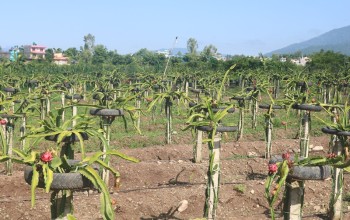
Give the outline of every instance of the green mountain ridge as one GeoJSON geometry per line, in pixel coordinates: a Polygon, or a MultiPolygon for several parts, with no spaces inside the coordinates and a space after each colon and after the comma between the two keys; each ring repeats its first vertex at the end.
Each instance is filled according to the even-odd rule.
{"type": "Polygon", "coordinates": [[[329,50],[347,55],[350,55],[350,26],[346,26],[338,29],[334,29],[319,36],[303,42],[299,43],[292,44],[286,47],[279,49],[273,51],[265,54],[265,56],[270,56],[274,54],[292,54],[297,52],[301,52],[304,55],[312,54],[321,50],[325,50],[325,51],[329,50]]]}

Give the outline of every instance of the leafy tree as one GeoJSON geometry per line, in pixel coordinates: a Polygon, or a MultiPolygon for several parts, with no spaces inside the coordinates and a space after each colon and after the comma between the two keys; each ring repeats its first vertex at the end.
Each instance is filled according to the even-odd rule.
{"type": "Polygon", "coordinates": [[[141,71],[141,66],[136,62],[134,61],[130,63],[125,66],[125,71],[129,74],[133,74],[137,73],[141,71]]]}
{"type": "Polygon", "coordinates": [[[210,57],[208,61],[207,62],[208,68],[214,70],[218,70],[218,69],[220,66],[220,61],[217,59],[213,57],[210,57]]]}
{"type": "Polygon", "coordinates": [[[91,63],[94,50],[95,46],[95,37],[89,33],[89,34],[84,36],[84,45],[85,46],[81,47],[81,52],[80,61],[84,62],[85,63],[91,63]]]}
{"type": "Polygon", "coordinates": [[[209,58],[214,56],[214,54],[215,56],[217,52],[217,48],[213,45],[211,44],[209,45],[204,47],[203,52],[202,50],[201,55],[207,59],[209,59],[209,58]]]}
{"type": "Polygon", "coordinates": [[[160,69],[164,69],[162,68],[166,58],[165,57],[164,55],[155,53],[144,48],[135,53],[133,56],[139,64],[141,64],[144,68],[148,68],[149,70],[159,72],[160,69]]]}
{"type": "Polygon", "coordinates": [[[320,52],[312,54],[310,57],[312,62],[308,62],[306,66],[311,70],[327,70],[333,72],[338,72],[342,70],[342,69],[345,65],[348,60],[349,62],[349,58],[345,55],[331,51],[327,51],[321,50],[320,52]]]}
{"type": "Polygon", "coordinates": [[[129,54],[123,56],[123,55],[118,54],[115,52],[109,52],[110,56],[111,62],[113,65],[127,65],[133,62],[133,57],[129,54]]]}
{"type": "Polygon", "coordinates": [[[83,50],[81,53],[81,57],[80,55],[79,60],[80,61],[84,63],[91,63],[92,58],[92,54],[88,51],[87,50],[83,50]]]}
{"type": "Polygon", "coordinates": [[[186,54],[183,59],[186,62],[185,65],[190,68],[197,68],[199,67],[201,62],[200,61],[199,57],[198,57],[194,54],[188,53],[190,54],[186,54]]]}
{"type": "Polygon", "coordinates": [[[182,56],[174,56],[176,57],[172,57],[172,59],[170,61],[172,65],[178,65],[182,63],[183,61],[183,60],[182,56]]]}
{"type": "Polygon", "coordinates": [[[93,36],[93,35],[89,33],[89,34],[84,36],[84,48],[82,49],[89,51],[92,55],[95,45],[95,36],[93,36]]]}
{"type": "Polygon", "coordinates": [[[45,56],[45,60],[50,63],[53,61],[54,55],[54,49],[50,48],[48,48],[47,50],[46,48],[45,54],[46,52],[45,56]]]}
{"type": "Polygon", "coordinates": [[[281,57],[286,57],[284,55],[274,54],[271,56],[271,60],[275,61],[279,61],[281,57]]]}
{"type": "Polygon", "coordinates": [[[198,45],[197,40],[193,38],[189,38],[187,42],[187,49],[190,54],[196,55],[198,47],[198,45]]]}
{"type": "Polygon", "coordinates": [[[240,55],[236,55],[231,58],[231,60],[227,61],[225,64],[226,69],[227,69],[234,64],[237,64],[235,69],[238,70],[255,69],[259,68],[263,66],[263,62],[258,58],[246,56],[240,55]]]}
{"type": "Polygon", "coordinates": [[[92,58],[92,64],[102,64],[106,62],[107,62],[108,57],[108,53],[107,48],[103,45],[99,44],[94,47],[94,52],[92,58]]]}
{"type": "Polygon", "coordinates": [[[69,48],[63,52],[64,55],[68,57],[72,60],[78,60],[79,58],[80,52],[74,47],[70,48],[69,48]]]}

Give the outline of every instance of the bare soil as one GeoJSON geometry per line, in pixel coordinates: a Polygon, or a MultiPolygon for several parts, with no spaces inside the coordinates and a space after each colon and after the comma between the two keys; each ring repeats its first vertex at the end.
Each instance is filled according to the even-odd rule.
{"type": "MultiPolygon", "coordinates": [[[[198,164],[192,163],[192,145],[180,144],[168,145],[134,149],[122,149],[121,151],[129,155],[141,159],[140,163],[133,163],[121,160],[113,160],[112,164],[122,174],[121,185],[118,189],[111,187],[111,194],[117,219],[134,220],[169,219],[191,219],[202,218],[204,206],[208,163],[208,152],[205,144],[203,149],[204,161],[198,164]],[[188,208],[181,212],[177,211],[177,207],[182,200],[188,200],[188,208]]],[[[266,142],[249,137],[239,141],[229,140],[221,144],[221,179],[219,201],[217,213],[217,219],[269,219],[268,205],[264,196],[264,185],[267,173],[268,160],[263,158],[266,142]]],[[[30,208],[30,186],[25,183],[23,176],[23,167],[16,165],[12,176],[4,175],[3,165],[0,169],[0,219],[50,219],[50,208],[49,195],[39,188],[38,190],[35,208],[30,208]]],[[[303,213],[304,219],[327,219],[328,206],[332,184],[330,179],[322,181],[306,181],[305,204],[303,213]]],[[[99,210],[99,195],[96,191],[74,192],[74,215],[78,220],[102,219],[99,210]]],[[[299,145],[298,139],[281,139],[273,141],[273,154],[282,154],[283,152],[297,150],[299,145]]],[[[325,155],[328,151],[329,135],[318,137],[312,137],[310,144],[314,146],[324,146],[323,150],[310,153],[325,155]]],[[[344,196],[349,190],[349,175],[345,174],[345,184],[344,196]]],[[[344,219],[350,219],[348,211],[348,202],[344,202],[344,219]]],[[[281,209],[281,204],[275,208],[278,214],[281,209]]]]}

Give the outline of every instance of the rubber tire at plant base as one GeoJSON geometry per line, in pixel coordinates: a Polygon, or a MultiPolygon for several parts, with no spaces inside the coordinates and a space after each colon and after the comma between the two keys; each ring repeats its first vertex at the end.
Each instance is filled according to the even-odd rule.
{"type": "Polygon", "coordinates": [[[100,109],[92,108],[94,109],[90,109],[90,113],[91,115],[104,116],[120,116],[124,115],[124,114],[122,109],[100,109]]]}
{"type": "MultiPolygon", "coordinates": [[[[259,108],[264,109],[270,109],[270,105],[268,104],[259,104],[259,108]]],[[[280,105],[272,105],[272,109],[285,109],[285,107],[280,105]]]]}
{"type": "Polygon", "coordinates": [[[325,127],[321,129],[322,132],[327,134],[336,135],[337,135],[339,131],[338,130],[327,127],[325,127]]]}
{"type": "Polygon", "coordinates": [[[141,89],[139,88],[134,88],[130,90],[135,93],[140,93],[141,91],[141,89]]]}
{"type": "MultiPolygon", "coordinates": [[[[221,107],[217,108],[212,108],[212,111],[215,113],[219,111],[219,110],[223,110],[227,107],[221,107]]],[[[195,106],[198,104],[194,102],[189,102],[189,106],[190,108],[195,106]]],[[[235,108],[230,108],[226,111],[229,113],[233,113],[235,112],[235,108]]],[[[207,111],[207,108],[202,109],[206,111],[207,111]]]]}
{"type": "MultiPolygon", "coordinates": [[[[302,87],[300,86],[306,86],[306,82],[298,82],[297,81],[296,86],[302,87]]],[[[307,82],[308,87],[309,86],[312,86],[314,84],[311,82],[307,82]]]]}
{"type": "Polygon", "coordinates": [[[7,87],[3,88],[3,91],[6,92],[10,92],[13,93],[11,92],[16,92],[16,89],[11,87],[7,87]]]}
{"type": "Polygon", "coordinates": [[[237,101],[242,100],[251,100],[251,97],[242,97],[239,96],[235,97],[231,97],[231,99],[235,100],[239,100],[237,101]]]}
{"type": "MultiPolygon", "coordinates": [[[[221,110],[223,110],[227,107],[220,107],[218,108],[212,108],[212,111],[215,113],[221,110]]],[[[229,113],[234,113],[235,112],[235,108],[230,108],[226,111],[229,113]]]]}
{"type": "Polygon", "coordinates": [[[70,89],[71,89],[72,86],[71,85],[69,82],[64,82],[63,85],[65,88],[70,89]]]}
{"type": "Polygon", "coordinates": [[[350,131],[339,131],[339,130],[327,127],[325,127],[321,129],[322,132],[328,134],[335,135],[346,136],[350,136],[350,131]]]}
{"type": "Polygon", "coordinates": [[[83,99],[83,96],[79,94],[74,94],[73,97],[70,95],[65,95],[65,98],[68,99],[74,99],[78,100],[83,99]]]}
{"type": "Polygon", "coordinates": [[[18,118],[22,116],[14,115],[4,114],[0,114],[0,118],[18,118]]]}
{"type": "Polygon", "coordinates": [[[189,106],[190,108],[196,106],[198,104],[194,102],[189,102],[189,106]]]}
{"type": "MultiPolygon", "coordinates": [[[[68,136],[63,139],[62,142],[68,143],[79,142],[79,140],[78,136],[73,133],[71,136],[68,136]]],[[[50,141],[54,141],[56,142],[59,135],[60,134],[55,134],[57,135],[46,136],[45,139],[50,141]]],[[[88,140],[88,136],[87,133],[83,132],[80,132],[81,136],[82,136],[83,140],[88,140]]]]}
{"type": "Polygon", "coordinates": [[[38,80],[28,80],[27,83],[32,84],[37,84],[38,82],[38,80]]]}
{"type": "Polygon", "coordinates": [[[26,82],[28,86],[29,87],[34,88],[32,87],[37,87],[39,83],[38,82],[37,80],[27,80],[26,82]]]}
{"type": "Polygon", "coordinates": [[[350,131],[339,131],[338,130],[337,135],[342,136],[350,136],[350,131]]]}
{"type": "MultiPolygon", "coordinates": [[[[293,179],[296,180],[323,180],[332,176],[331,175],[332,170],[331,166],[325,165],[323,166],[293,166],[293,167],[290,171],[288,177],[293,179]]],[[[282,162],[283,160],[281,155],[275,155],[273,156],[272,156],[269,162],[269,164],[273,164],[278,162],[282,162]]],[[[294,155],[290,155],[290,160],[294,161],[294,155]]],[[[303,157],[299,157],[299,160],[305,159],[303,157]]]]}
{"type": "MultiPolygon", "coordinates": [[[[238,127],[236,126],[218,126],[216,132],[233,132],[238,130],[238,127]]],[[[201,131],[211,131],[214,129],[210,126],[197,126],[196,128],[201,131]]]]}
{"type": "MultiPolygon", "coordinates": [[[[90,181],[80,173],[76,172],[77,173],[54,173],[53,176],[53,181],[50,188],[52,190],[63,190],[65,189],[70,190],[74,190],[94,187],[91,181],[90,181]]],[[[31,166],[26,166],[24,170],[24,178],[26,182],[30,185],[32,180],[33,171],[31,166]]],[[[39,181],[38,186],[40,188],[45,188],[45,183],[43,179],[39,177],[39,181]]],[[[68,160],[69,164],[79,163],[78,162],[80,161],[72,160],[68,160]]]]}
{"type": "Polygon", "coordinates": [[[325,165],[323,166],[293,166],[293,167],[290,171],[288,177],[289,177],[296,180],[323,180],[328,178],[331,177],[332,171],[332,170],[331,166],[325,165]]]}
{"type": "Polygon", "coordinates": [[[292,107],[294,109],[298,109],[302,110],[313,111],[320,112],[322,109],[322,107],[318,105],[301,104],[300,104],[293,104],[292,107]]]}
{"type": "Polygon", "coordinates": [[[201,93],[201,90],[199,89],[189,88],[190,91],[194,93],[201,93]]]}

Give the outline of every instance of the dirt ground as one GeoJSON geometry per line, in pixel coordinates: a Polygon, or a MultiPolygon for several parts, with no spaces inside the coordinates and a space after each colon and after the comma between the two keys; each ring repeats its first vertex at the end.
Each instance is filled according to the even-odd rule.
{"type": "MultiPolygon", "coordinates": [[[[120,190],[111,190],[111,196],[115,202],[116,219],[134,220],[168,219],[195,219],[202,218],[204,205],[208,162],[208,154],[206,144],[203,151],[204,162],[198,164],[192,163],[192,145],[176,144],[135,149],[121,149],[122,152],[140,159],[140,163],[133,163],[114,159],[113,164],[122,175],[120,190]],[[188,208],[181,212],[177,211],[177,207],[182,200],[188,200],[188,208]]],[[[269,219],[268,205],[264,196],[264,185],[267,173],[268,160],[263,158],[266,143],[262,140],[253,141],[253,138],[248,138],[238,142],[233,140],[221,144],[221,179],[217,219],[269,219]]],[[[50,210],[49,195],[38,189],[35,208],[30,208],[30,186],[25,183],[23,176],[23,167],[16,165],[12,176],[5,176],[3,164],[0,168],[0,219],[50,219],[50,210]]],[[[306,181],[304,219],[327,219],[327,210],[331,189],[331,180],[322,181],[306,181]]],[[[74,215],[78,220],[102,219],[99,210],[99,194],[95,192],[89,192],[74,192],[74,215]]],[[[281,139],[273,141],[273,153],[278,154],[299,149],[297,139],[281,139]]],[[[309,153],[326,155],[328,148],[329,136],[325,135],[317,138],[311,138],[311,146],[323,146],[323,150],[309,153]]],[[[350,205],[344,201],[344,219],[350,219],[350,205]]],[[[345,186],[344,195],[349,192],[349,175],[345,174],[345,186]]],[[[275,210],[278,214],[281,207],[277,206],[275,210]]]]}

